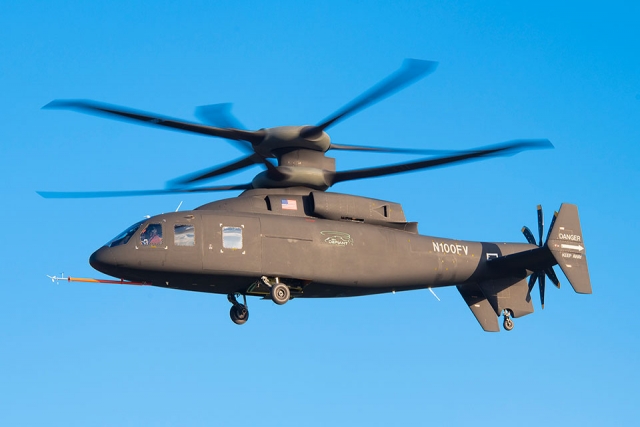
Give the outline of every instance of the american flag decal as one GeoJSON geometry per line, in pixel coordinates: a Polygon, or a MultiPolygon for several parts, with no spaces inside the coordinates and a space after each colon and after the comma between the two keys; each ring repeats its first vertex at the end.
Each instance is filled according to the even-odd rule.
{"type": "Polygon", "coordinates": [[[286,199],[281,199],[281,206],[282,210],[297,210],[297,204],[296,200],[286,199]]]}

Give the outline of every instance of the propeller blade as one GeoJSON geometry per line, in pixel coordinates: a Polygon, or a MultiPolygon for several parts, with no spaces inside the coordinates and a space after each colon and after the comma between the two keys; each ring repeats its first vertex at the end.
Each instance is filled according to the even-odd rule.
{"type": "Polygon", "coordinates": [[[533,235],[533,234],[530,229],[526,226],[524,226],[521,230],[528,242],[529,243],[533,245],[537,245],[535,238],[533,235]]]}
{"type": "Polygon", "coordinates": [[[400,69],[386,78],[337,111],[315,127],[311,127],[301,132],[301,136],[305,138],[319,133],[341,120],[389,96],[403,88],[413,83],[434,71],[438,64],[437,62],[412,59],[405,59],[400,69]]]}
{"type": "Polygon", "coordinates": [[[234,185],[213,187],[164,189],[165,190],[144,190],[122,191],[104,191],[82,192],[48,192],[38,191],[37,193],[44,198],[68,199],[71,198],[96,198],[119,197],[139,196],[160,195],[183,193],[214,192],[217,191],[227,191],[246,190],[252,188],[251,184],[246,184],[242,185],[234,185]]]}
{"type": "Polygon", "coordinates": [[[172,180],[168,182],[168,187],[177,187],[182,186],[203,180],[223,175],[257,164],[262,164],[264,159],[263,157],[257,154],[253,154],[222,166],[217,166],[189,174],[172,180]]]}
{"type": "Polygon", "coordinates": [[[544,301],[545,294],[545,274],[539,274],[538,281],[539,279],[539,286],[540,294],[541,306],[543,310],[544,308],[545,299],[544,301]]]}
{"type": "Polygon", "coordinates": [[[550,236],[556,220],[558,215],[558,212],[556,211],[555,210],[554,215],[551,221],[547,235],[547,237],[545,243],[548,242],[550,236]]]}
{"type": "Polygon", "coordinates": [[[542,206],[538,204],[537,208],[538,224],[539,238],[538,243],[539,241],[538,246],[542,247],[543,245],[543,229],[544,225],[543,220],[544,222],[543,215],[542,206]]]}
{"type": "Polygon", "coordinates": [[[230,129],[220,128],[189,122],[145,112],[88,100],[56,100],[42,107],[45,109],[68,109],[90,114],[117,118],[151,126],[164,127],[170,128],[176,130],[234,140],[246,141],[252,144],[259,144],[264,139],[265,131],[249,131],[237,129],[230,129]]]}
{"type": "Polygon", "coordinates": [[[560,283],[557,277],[553,268],[554,267],[550,267],[546,269],[545,268],[545,273],[549,278],[554,285],[559,289],[560,289],[560,283]]]}
{"type": "Polygon", "coordinates": [[[497,145],[464,152],[455,155],[429,159],[392,165],[369,168],[336,172],[329,179],[331,185],[340,182],[359,179],[376,177],[448,165],[454,163],[459,163],[485,157],[491,157],[505,155],[511,155],[521,151],[529,149],[552,148],[553,146],[547,139],[541,140],[522,140],[512,141],[497,145]]]}
{"type": "Polygon", "coordinates": [[[529,278],[528,287],[528,291],[526,299],[527,302],[531,301],[531,292],[533,288],[538,277],[538,273],[534,272],[529,278]]]}
{"type": "Polygon", "coordinates": [[[355,145],[335,144],[331,143],[329,150],[361,151],[372,152],[390,153],[411,154],[434,155],[450,155],[461,151],[449,150],[423,149],[412,149],[396,148],[384,147],[362,146],[355,145]]]}

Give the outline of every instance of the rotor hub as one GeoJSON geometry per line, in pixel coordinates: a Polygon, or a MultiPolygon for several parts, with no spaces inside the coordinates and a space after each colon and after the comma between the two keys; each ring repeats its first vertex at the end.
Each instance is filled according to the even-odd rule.
{"type": "Polygon", "coordinates": [[[262,129],[265,135],[263,140],[258,144],[254,146],[255,152],[265,157],[276,157],[274,151],[285,149],[291,150],[300,149],[312,150],[324,153],[329,150],[331,144],[331,140],[328,134],[323,131],[318,132],[305,137],[301,136],[301,132],[312,127],[309,126],[283,126],[278,127],[262,129]]]}

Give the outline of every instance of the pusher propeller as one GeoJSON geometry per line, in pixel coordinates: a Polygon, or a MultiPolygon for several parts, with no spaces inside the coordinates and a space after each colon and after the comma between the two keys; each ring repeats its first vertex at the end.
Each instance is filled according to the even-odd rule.
{"type": "MultiPolygon", "coordinates": [[[[530,295],[535,284],[538,280],[539,287],[541,306],[544,310],[546,278],[547,276],[557,288],[560,288],[560,283],[552,267],[548,267],[541,270],[534,271],[529,279],[528,288],[527,301],[530,301],[531,296],[530,295]]],[[[545,241],[543,245],[543,234],[544,222],[543,213],[541,205],[537,205],[538,228],[539,240],[537,244],[533,234],[529,228],[525,226],[522,228],[522,232],[529,243],[541,247],[547,244],[545,241]]],[[[559,213],[555,212],[547,234],[547,241],[549,240],[549,236],[553,227],[558,214],[559,213]]]]}

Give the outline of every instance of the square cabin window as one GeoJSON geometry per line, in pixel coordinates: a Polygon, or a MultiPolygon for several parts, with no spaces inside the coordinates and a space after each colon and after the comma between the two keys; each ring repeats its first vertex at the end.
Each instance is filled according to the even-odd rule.
{"type": "Polygon", "coordinates": [[[222,228],[223,248],[228,249],[242,249],[243,242],[242,241],[242,227],[232,227],[226,226],[222,228]]]}
{"type": "Polygon", "coordinates": [[[195,246],[195,231],[194,226],[190,224],[184,225],[174,225],[174,244],[177,246],[195,246]]]}

